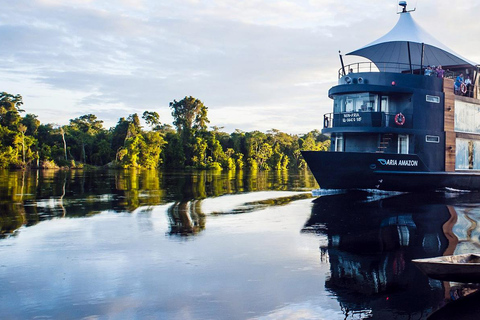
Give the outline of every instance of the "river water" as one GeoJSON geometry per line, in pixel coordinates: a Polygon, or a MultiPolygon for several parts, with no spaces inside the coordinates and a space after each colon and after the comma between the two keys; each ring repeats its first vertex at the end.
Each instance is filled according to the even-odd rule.
{"type": "Polygon", "coordinates": [[[475,293],[478,285],[447,282],[429,279],[411,263],[411,259],[480,251],[480,195],[476,193],[440,192],[425,194],[375,194],[363,192],[333,193],[313,198],[310,191],[318,187],[309,173],[266,172],[246,173],[127,171],[56,171],[18,172],[0,171],[0,319],[424,319],[431,315],[433,319],[452,312],[458,317],[477,315],[480,300],[475,293]],[[466,299],[477,299],[465,305],[466,299]]]}

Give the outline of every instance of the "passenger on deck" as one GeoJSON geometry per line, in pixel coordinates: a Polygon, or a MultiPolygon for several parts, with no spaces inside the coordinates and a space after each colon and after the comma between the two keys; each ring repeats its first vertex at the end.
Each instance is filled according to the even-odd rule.
{"type": "Polygon", "coordinates": [[[470,96],[471,96],[472,84],[472,80],[471,82],[470,76],[467,75],[467,76],[464,82],[466,86],[467,90],[467,92],[463,94],[465,95],[470,96]]]}
{"type": "Polygon", "coordinates": [[[426,76],[430,76],[432,75],[432,71],[433,71],[431,67],[432,66],[428,66],[425,70],[424,75],[426,76]]]}
{"type": "Polygon", "coordinates": [[[437,77],[442,78],[444,77],[444,74],[445,72],[441,65],[439,65],[439,67],[438,65],[436,69],[437,75],[437,77]]]}
{"type": "Polygon", "coordinates": [[[457,76],[454,85],[454,90],[455,94],[460,94],[460,89],[462,84],[464,84],[463,72],[461,74],[457,76]]]}

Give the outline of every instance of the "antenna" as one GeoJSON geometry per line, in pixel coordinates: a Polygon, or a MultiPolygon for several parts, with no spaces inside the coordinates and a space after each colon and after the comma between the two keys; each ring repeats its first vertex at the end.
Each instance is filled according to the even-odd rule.
{"type": "Polygon", "coordinates": [[[396,13],[400,14],[398,13],[404,13],[411,12],[416,10],[416,8],[412,10],[407,10],[407,1],[399,1],[398,5],[401,7],[403,7],[402,10],[402,11],[396,13]]]}

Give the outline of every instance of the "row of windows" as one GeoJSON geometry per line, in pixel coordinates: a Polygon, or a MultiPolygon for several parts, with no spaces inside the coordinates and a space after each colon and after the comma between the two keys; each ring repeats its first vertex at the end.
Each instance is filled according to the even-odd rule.
{"type": "MultiPolygon", "coordinates": [[[[480,170],[480,141],[458,138],[456,141],[456,151],[455,168],[461,170],[480,170]]],[[[409,154],[409,135],[398,135],[397,146],[397,152],[400,154],[409,154]]],[[[344,138],[343,134],[337,134],[334,139],[333,150],[339,152],[344,152],[344,138]]],[[[440,143],[440,137],[438,136],[426,135],[426,141],[432,143],[440,143]]]]}
{"type": "MultiPolygon", "coordinates": [[[[370,112],[396,112],[397,106],[407,106],[411,99],[411,95],[405,94],[399,94],[388,96],[369,93],[357,93],[353,94],[348,94],[336,95],[333,97],[334,101],[334,113],[370,112]]],[[[440,97],[438,96],[426,95],[426,101],[432,103],[440,103],[440,97]]]]}
{"type": "MultiPolygon", "coordinates": [[[[408,154],[409,152],[409,135],[398,135],[397,144],[397,153],[402,154],[408,154]]],[[[345,148],[344,139],[344,138],[343,134],[338,134],[334,137],[333,146],[333,150],[337,152],[343,152],[345,148]]],[[[440,141],[440,136],[426,135],[425,140],[430,143],[439,143],[440,141]]],[[[479,149],[480,151],[480,146],[479,149]]]]}
{"type": "Polygon", "coordinates": [[[367,93],[359,93],[355,94],[338,95],[334,96],[334,113],[364,112],[377,112],[384,111],[388,110],[388,96],[380,96],[375,94],[367,93]]]}

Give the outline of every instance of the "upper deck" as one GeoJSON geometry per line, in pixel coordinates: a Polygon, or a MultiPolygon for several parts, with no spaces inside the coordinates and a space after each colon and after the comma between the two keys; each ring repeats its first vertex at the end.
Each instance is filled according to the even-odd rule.
{"type": "Polygon", "coordinates": [[[361,62],[348,65],[340,69],[338,74],[339,78],[337,86],[332,87],[329,91],[329,97],[335,101],[333,111],[324,115],[324,133],[331,133],[333,128],[342,129],[346,131],[362,131],[367,130],[374,131],[384,129],[416,129],[435,126],[428,118],[437,120],[441,123],[441,116],[434,116],[430,109],[444,104],[444,90],[451,90],[456,97],[468,97],[476,100],[479,96],[478,69],[474,68],[447,68],[439,75],[433,72],[429,75],[425,75],[426,68],[419,65],[409,65],[406,72],[404,64],[392,63],[383,63],[361,62]],[[467,77],[475,79],[475,81],[457,86],[454,81],[460,74],[467,74],[467,77]],[[405,122],[401,126],[396,123],[395,118],[400,112],[405,118],[405,122]],[[454,83],[450,89],[444,89],[444,83],[447,79],[454,83]]]}
{"type": "MultiPolygon", "coordinates": [[[[425,70],[429,67],[428,65],[412,64],[393,62],[355,62],[357,63],[352,63],[343,67],[338,70],[338,77],[339,79],[348,74],[354,73],[375,72],[404,73],[414,74],[421,75],[425,75],[425,70]]],[[[445,68],[443,72],[445,78],[451,78],[455,77],[455,71],[451,70],[450,71],[450,67],[445,70],[445,68]]],[[[454,68],[459,75],[464,69],[454,68]]],[[[438,66],[429,66],[435,68],[438,66]]]]}

